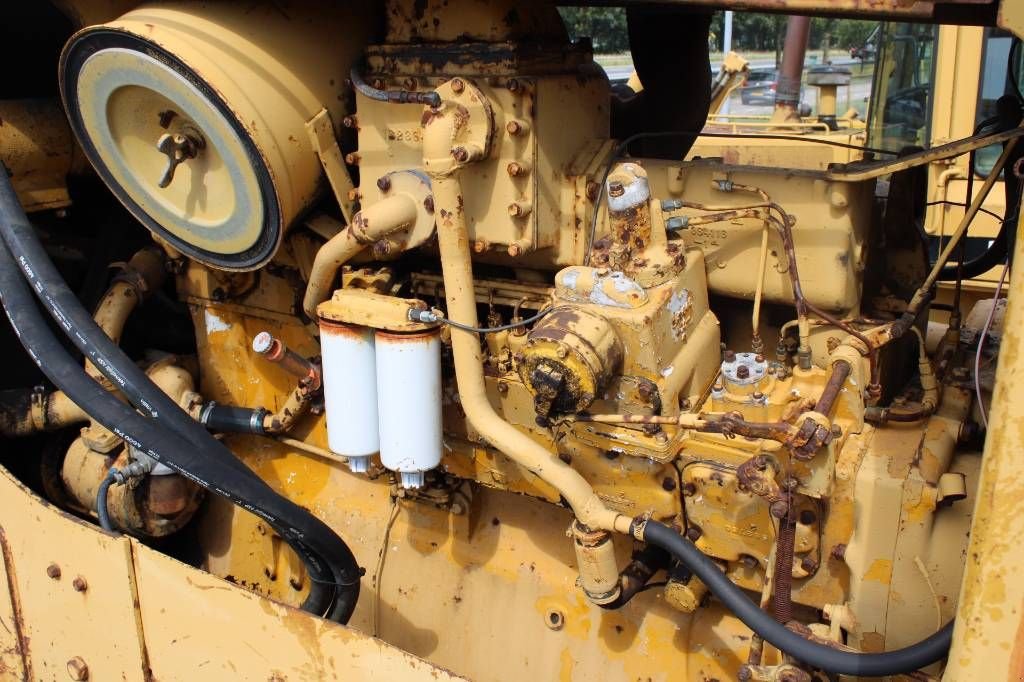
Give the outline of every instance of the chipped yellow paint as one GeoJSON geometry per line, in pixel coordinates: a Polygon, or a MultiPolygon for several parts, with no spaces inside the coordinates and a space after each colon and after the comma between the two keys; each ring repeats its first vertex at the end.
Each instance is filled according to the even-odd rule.
{"type": "Polygon", "coordinates": [[[863,580],[868,581],[874,581],[888,585],[891,581],[892,569],[892,561],[888,559],[876,559],[871,565],[869,569],[863,576],[863,580]]]}

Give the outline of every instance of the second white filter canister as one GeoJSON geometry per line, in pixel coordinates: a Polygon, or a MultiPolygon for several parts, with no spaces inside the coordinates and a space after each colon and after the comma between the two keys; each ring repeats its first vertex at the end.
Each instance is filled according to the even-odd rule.
{"type": "Polygon", "coordinates": [[[424,472],[439,466],[442,457],[441,354],[440,331],[436,329],[430,331],[404,334],[379,331],[375,332],[377,407],[379,425],[380,455],[382,464],[388,469],[399,473],[402,487],[417,488],[423,485],[424,472]]]}

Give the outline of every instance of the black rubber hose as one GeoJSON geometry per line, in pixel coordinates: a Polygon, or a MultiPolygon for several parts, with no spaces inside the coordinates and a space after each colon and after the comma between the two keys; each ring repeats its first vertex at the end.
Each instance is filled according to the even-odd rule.
{"type": "MultiPolygon", "coordinates": [[[[31,331],[31,337],[20,333],[22,343],[47,376],[98,421],[134,446],[142,435],[149,441],[156,439],[161,446],[138,447],[196,483],[265,519],[305,562],[313,585],[301,608],[344,624],[349,620],[358,597],[361,571],[348,546],[321,520],[278,494],[161,392],[99,328],[70,291],[46,255],[22,211],[5,173],[0,172],[0,250],[0,295],[13,326],[31,331]],[[123,388],[135,374],[142,379],[131,387],[153,399],[143,401],[149,414],[160,417],[148,420],[125,406],[85,374],[81,366],[73,361],[41,319],[28,288],[5,245],[11,243],[23,247],[17,261],[39,297],[78,347],[107,376],[121,379],[114,384],[123,388]],[[189,429],[179,428],[171,417],[177,413],[187,418],[189,429]],[[64,371],[58,376],[52,374],[51,361],[63,363],[64,371]],[[102,416],[96,412],[98,405],[107,404],[110,410],[102,416]],[[169,403],[170,410],[162,410],[162,403],[169,403]],[[114,353],[99,352],[112,346],[114,353]],[[68,385],[75,387],[76,396],[68,390],[68,385]],[[201,432],[201,439],[189,430],[201,432]]],[[[129,390],[124,393],[134,403],[129,390]]]]}
{"type": "Polygon", "coordinates": [[[244,433],[261,435],[265,434],[264,423],[265,417],[270,413],[264,408],[251,408],[219,404],[214,401],[209,401],[200,410],[199,421],[210,431],[216,433],[244,433]]]}
{"type": "Polygon", "coordinates": [[[912,672],[944,658],[948,652],[952,638],[953,622],[949,623],[928,638],[906,648],[883,653],[856,653],[837,650],[808,640],[778,623],[755,603],[719,569],[717,565],[690,541],[668,526],[651,520],[641,524],[642,539],[666,550],[698,577],[723,604],[747,626],[767,642],[805,664],[829,673],[865,676],[886,676],[912,672]]]}
{"type": "Polygon", "coordinates": [[[117,531],[112,522],[107,505],[109,489],[117,482],[117,469],[111,469],[100,484],[97,490],[96,501],[97,516],[101,527],[105,530],[116,533],[117,531]]]}

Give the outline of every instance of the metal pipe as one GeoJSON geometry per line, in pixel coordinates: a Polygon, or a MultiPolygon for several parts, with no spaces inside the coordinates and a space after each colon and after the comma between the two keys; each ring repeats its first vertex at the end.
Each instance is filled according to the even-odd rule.
{"type": "Polygon", "coordinates": [[[775,101],[775,109],[773,120],[777,121],[799,120],[799,110],[802,75],[810,30],[810,16],[790,16],[788,20],[782,59],[779,72],[775,101]]]}
{"type": "Polygon", "coordinates": [[[262,331],[253,338],[252,349],[266,360],[278,364],[286,371],[292,374],[300,379],[300,383],[311,391],[319,390],[321,383],[321,369],[313,362],[301,356],[287,347],[284,343],[266,331],[262,331]]]}
{"type": "MultiPolygon", "coordinates": [[[[484,379],[484,361],[478,335],[456,327],[451,327],[451,337],[459,396],[468,422],[484,439],[519,464],[556,488],[572,508],[579,520],[590,528],[628,532],[630,519],[608,508],[585,479],[546,448],[498,415],[489,402],[484,379]]],[[[467,226],[463,212],[463,199],[459,179],[450,175],[434,177],[432,183],[438,218],[437,232],[449,319],[471,327],[479,327],[476,305],[467,226]]],[[[426,156],[429,140],[425,138],[424,149],[426,156]]],[[[442,127],[435,122],[432,127],[442,127]]]]}
{"type": "Polygon", "coordinates": [[[828,416],[832,409],[837,398],[852,370],[851,365],[844,360],[837,360],[832,365],[832,372],[814,408],[815,412],[828,416]]]}
{"type": "Polygon", "coordinates": [[[317,306],[328,298],[339,269],[347,262],[365,248],[390,234],[413,224],[417,216],[417,204],[408,194],[401,193],[389,197],[361,211],[353,217],[353,222],[331,239],[318,250],[311,271],[302,307],[309,318],[315,320],[317,306]]]}
{"type": "Polygon", "coordinates": [[[374,87],[366,83],[359,71],[359,66],[353,66],[350,72],[350,79],[354,88],[361,94],[373,100],[395,104],[419,104],[434,107],[440,106],[441,102],[439,94],[433,91],[419,92],[408,90],[390,90],[374,87]]]}

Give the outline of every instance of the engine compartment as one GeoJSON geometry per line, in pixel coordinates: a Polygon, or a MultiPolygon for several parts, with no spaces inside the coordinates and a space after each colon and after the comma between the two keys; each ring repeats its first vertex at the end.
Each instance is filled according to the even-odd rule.
{"type": "MultiPolygon", "coordinates": [[[[268,512],[94,418],[60,387],[4,392],[0,434],[15,438],[87,423],[55,457],[57,475],[40,484],[52,502],[149,541],[186,536],[171,554],[276,601],[308,607],[324,583],[352,602],[320,613],[476,680],[525,677],[810,680],[852,671],[815,665],[752,630],[693,567],[645,535],[647,524],[663,524],[691,544],[752,603],[815,647],[871,655],[935,638],[956,613],[981,461],[971,363],[977,341],[952,325],[936,340],[927,336],[932,279],[920,276],[909,293],[891,285],[875,197],[878,178],[929,162],[929,151],[908,155],[900,167],[869,159],[837,166],[812,136],[790,142],[813,149],[804,168],[759,165],[739,139],[721,143],[722,155],[664,159],[631,155],[631,141],[612,140],[614,97],[587,44],[568,40],[554,4],[387,1],[381,8],[310,2],[248,10],[237,3],[147,3],[73,35],[61,59],[61,91],[74,135],[99,178],[153,238],[116,273],[92,317],[115,344],[136,307],[170,296],[194,326],[195,353],[152,346],[132,359],[164,395],[236,457],[223,473],[258,477],[282,501],[321,521],[353,557],[344,579],[314,574],[318,553],[302,554],[304,530],[268,512]]],[[[86,375],[157,421],[118,381],[118,365],[87,354],[86,375]]],[[[969,141],[973,148],[1006,141],[1003,166],[1014,158],[1014,128],[969,141]]],[[[23,271],[34,266],[5,233],[8,248],[23,271]]]]}

